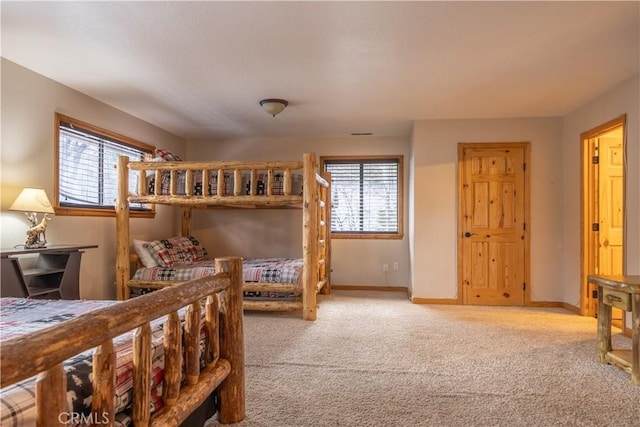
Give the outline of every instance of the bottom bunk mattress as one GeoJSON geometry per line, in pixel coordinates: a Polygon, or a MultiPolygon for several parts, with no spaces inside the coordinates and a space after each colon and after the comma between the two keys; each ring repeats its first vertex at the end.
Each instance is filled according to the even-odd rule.
{"type": "MultiPolygon", "coordinates": [[[[304,263],[302,258],[293,259],[285,258],[255,258],[253,259],[243,259],[243,279],[244,283],[279,284],[291,284],[298,285],[295,292],[248,291],[244,291],[244,297],[254,299],[293,299],[301,294],[301,288],[304,263]]],[[[195,279],[215,273],[213,260],[204,260],[185,264],[178,264],[171,267],[159,267],[141,268],[136,271],[132,279],[143,282],[148,281],[185,281],[195,279]]],[[[133,294],[141,294],[150,291],[142,288],[135,288],[133,294]]]]}
{"type": "MultiPolygon", "coordinates": [[[[0,298],[0,329],[2,333],[2,341],[34,332],[104,307],[119,303],[115,301],[61,300],[50,300],[15,298],[0,298]]],[[[116,426],[126,427],[131,424],[130,412],[133,386],[133,330],[116,338],[113,342],[116,353],[116,426]]],[[[65,361],[63,365],[67,376],[67,397],[69,408],[69,413],[81,418],[80,414],[89,415],[91,407],[92,385],[92,360],[93,350],[88,350],[65,361]]],[[[2,426],[35,426],[36,415],[35,400],[35,376],[0,390],[0,413],[2,426]]],[[[163,334],[162,327],[165,317],[151,321],[152,335],[152,385],[151,412],[157,411],[163,405],[161,387],[163,376],[164,361],[163,334]]],[[[184,308],[180,313],[180,317],[184,319],[184,308]]]]}

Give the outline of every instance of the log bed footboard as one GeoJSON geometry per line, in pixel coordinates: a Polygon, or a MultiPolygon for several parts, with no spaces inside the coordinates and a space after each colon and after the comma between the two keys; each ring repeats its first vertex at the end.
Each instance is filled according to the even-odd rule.
{"type": "Polygon", "coordinates": [[[242,421],[245,415],[244,352],[242,302],[242,264],[240,258],[217,258],[216,263],[217,274],[190,281],[99,309],[39,331],[2,342],[0,387],[6,387],[38,374],[35,395],[37,426],[66,425],[60,414],[68,414],[67,399],[67,381],[63,366],[63,361],[95,347],[93,359],[92,406],[90,418],[103,424],[114,425],[115,401],[116,366],[113,339],[127,332],[135,330],[133,346],[133,426],[175,426],[183,421],[217,389],[219,396],[218,420],[223,424],[242,421]],[[151,321],[164,317],[164,381],[162,389],[164,406],[154,414],[150,415],[151,373],[150,327],[151,321]],[[183,330],[177,311],[186,306],[183,347],[183,330]],[[204,355],[200,354],[201,327],[205,330],[204,355]],[[180,385],[184,361],[186,384],[180,385]],[[200,370],[201,355],[206,367],[200,370]],[[201,325],[202,310],[205,314],[205,323],[201,325]]]}

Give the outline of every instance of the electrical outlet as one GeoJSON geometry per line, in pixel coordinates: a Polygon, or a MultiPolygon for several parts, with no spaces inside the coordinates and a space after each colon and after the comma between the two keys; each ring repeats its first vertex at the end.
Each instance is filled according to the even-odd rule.
{"type": "Polygon", "coordinates": [[[399,268],[399,264],[398,262],[394,262],[393,265],[393,270],[397,271],[399,268]]]}
{"type": "Polygon", "coordinates": [[[384,263],[382,267],[383,267],[383,272],[388,272],[389,266],[387,263],[384,263]]]}

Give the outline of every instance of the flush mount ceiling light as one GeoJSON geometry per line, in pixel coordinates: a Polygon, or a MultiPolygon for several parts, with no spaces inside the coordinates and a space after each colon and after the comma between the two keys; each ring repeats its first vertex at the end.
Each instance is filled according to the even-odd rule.
{"type": "Polygon", "coordinates": [[[262,107],[266,112],[274,117],[278,114],[282,112],[287,105],[288,107],[288,101],[280,99],[264,99],[259,102],[262,107]]]}

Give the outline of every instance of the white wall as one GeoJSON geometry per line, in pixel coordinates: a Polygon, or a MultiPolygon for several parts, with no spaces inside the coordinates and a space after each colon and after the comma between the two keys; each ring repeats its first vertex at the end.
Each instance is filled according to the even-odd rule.
{"type": "MultiPolygon", "coordinates": [[[[10,248],[24,243],[29,224],[22,213],[7,211],[24,186],[43,187],[53,203],[54,159],[54,113],[58,112],[146,143],[171,150],[184,156],[185,141],[178,137],[69,88],[2,58],[1,69],[1,143],[0,147],[1,163],[1,195],[0,240],[2,248],[10,248]]],[[[87,250],[83,255],[80,280],[80,297],[97,299],[115,298],[115,217],[54,216],[47,229],[47,240],[52,244],[97,244],[100,248],[87,250]]],[[[164,237],[167,229],[173,234],[178,231],[178,216],[175,210],[159,207],[156,219],[137,219],[132,221],[132,233],[142,238],[164,237]]]]}
{"type": "Polygon", "coordinates": [[[542,118],[538,119],[468,120],[425,120],[415,122],[411,146],[413,167],[412,175],[413,221],[413,297],[435,299],[456,299],[457,295],[457,145],[461,142],[530,142],[531,158],[528,168],[530,172],[531,222],[529,226],[531,238],[531,270],[530,285],[532,301],[561,301],[563,294],[560,273],[562,269],[561,261],[562,211],[562,122],[560,118],[542,118]]]}
{"type": "Polygon", "coordinates": [[[562,275],[564,301],[578,306],[580,295],[580,238],[580,194],[581,190],[580,175],[581,162],[580,155],[580,134],[616,118],[626,113],[626,151],[627,151],[625,204],[626,208],[626,230],[625,235],[626,257],[625,264],[626,274],[640,274],[640,92],[639,77],[635,76],[583,106],[565,117],[563,127],[563,201],[562,210],[564,227],[562,237],[564,270],[562,275]]]}
{"type": "MultiPolygon", "coordinates": [[[[187,155],[190,160],[301,160],[304,152],[314,152],[318,155],[404,155],[405,167],[404,191],[405,235],[402,240],[353,239],[332,239],[332,284],[339,285],[410,286],[410,274],[407,221],[408,201],[407,190],[409,139],[372,137],[318,138],[301,137],[280,139],[253,138],[217,141],[189,141],[187,155]],[[382,267],[385,262],[390,266],[389,273],[384,273],[382,267]],[[400,269],[393,271],[391,267],[397,260],[400,269]]],[[[300,257],[302,253],[302,216],[300,210],[220,211],[196,211],[193,216],[194,232],[213,256],[234,255],[249,257],[300,257]]]]}
{"type": "MultiPolygon", "coordinates": [[[[3,59],[2,63],[1,196],[1,247],[10,247],[24,243],[27,221],[21,213],[9,212],[8,208],[23,186],[41,186],[53,197],[53,157],[54,115],[56,111],[150,144],[173,151],[190,160],[228,159],[269,160],[298,160],[306,152],[313,151],[319,155],[400,154],[405,155],[405,237],[401,240],[333,240],[333,284],[413,286],[413,297],[451,299],[457,296],[456,259],[456,230],[457,142],[510,142],[529,141],[531,145],[531,295],[533,301],[561,301],[574,305],[579,305],[580,270],[579,229],[580,158],[579,134],[623,114],[627,114],[627,160],[626,205],[627,209],[626,274],[640,274],[640,90],[637,76],[595,99],[564,118],[481,120],[424,120],[415,122],[411,138],[351,137],[322,139],[307,137],[280,139],[253,138],[218,141],[185,141],[176,136],[3,59]],[[383,274],[382,263],[400,262],[400,270],[383,274]]],[[[194,232],[214,255],[269,256],[299,256],[301,252],[301,214],[297,210],[249,212],[233,211],[199,211],[194,216],[194,232]]],[[[47,238],[52,243],[98,244],[100,248],[86,251],[81,273],[81,297],[86,298],[114,298],[115,220],[111,217],[86,217],[56,216],[48,227],[47,238]]],[[[159,206],[156,220],[138,219],[132,221],[132,236],[145,239],[161,238],[179,231],[179,210],[159,206]]]]}

